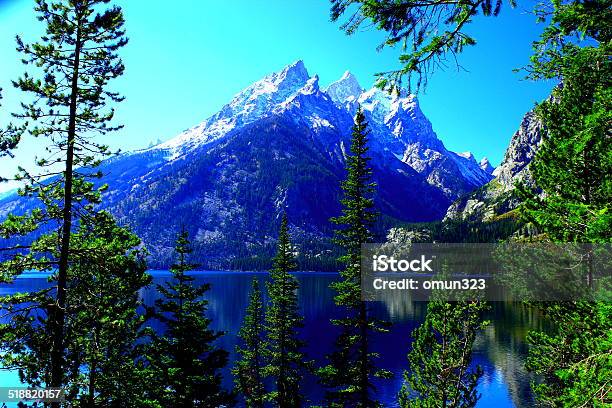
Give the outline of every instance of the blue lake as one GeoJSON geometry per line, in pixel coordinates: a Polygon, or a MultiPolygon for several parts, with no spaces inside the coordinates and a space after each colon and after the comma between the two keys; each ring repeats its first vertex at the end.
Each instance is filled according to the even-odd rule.
{"type": "MultiPolygon", "coordinates": [[[[493,323],[477,338],[473,357],[474,363],[482,366],[484,373],[479,386],[481,397],[477,407],[528,407],[534,405],[529,386],[531,378],[526,372],[524,366],[527,349],[524,339],[528,330],[542,326],[542,320],[536,312],[520,304],[495,302],[487,318],[493,323]]],[[[380,353],[379,365],[394,372],[394,378],[377,384],[377,397],[388,407],[396,407],[396,396],[402,384],[402,374],[408,365],[406,356],[410,349],[412,330],[422,322],[427,304],[399,298],[382,303],[371,303],[372,314],[393,321],[392,332],[374,336],[372,340],[373,349],[380,353]]],[[[230,351],[230,358],[233,363],[238,331],[242,322],[253,277],[265,282],[268,278],[267,273],[225,272],[195,272],[196,283],[209,283],[213,286],[206,296],[209,301],[209,312],[215,329],[227,332],[219,341],[220,346],[230,351]]],[[[301,309],[305,317],[305,326],[302,331],[302,335],[307,344],[308,357],[318,365],[324,365],[324,357],[331,349],[336,333],[335,329],[330,323],[330,318],[338,316],[333,300],[334,293],[328,285],[338,278],[337,274],[304,272],[296,274],[300,282],[299,300],[301,309]]],[[[24,275],[12,285],[0,286],[0,295],[34,290],[47,286],[46,278],[34,275],[24,275]]],[[[304,381],[304,392],[314,404],[321,398],[322,392],[315,377],[307,377],[304,381]]],[[[16,374],[0,370],[0,386],[19,385],[16,374]]],[[[152,286],[142,291],[142,296],[146,304],[152,304],[158,295],[152,286]]],[[[155,284],[170,279],[169,273],[162,271],[151,271],[155,284]]],[[[225,373],[225,382],[228,387],[232,384],[228,368],[225,373]]]]}

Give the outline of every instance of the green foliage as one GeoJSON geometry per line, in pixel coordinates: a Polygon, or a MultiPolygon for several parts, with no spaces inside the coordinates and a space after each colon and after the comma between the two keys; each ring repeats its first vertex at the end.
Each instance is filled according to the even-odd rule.
{"type": "Polygon", "coordinates": [[[160,322],[165,328],[163,335],[150,330],[151,341],[145,348],[145,371],[151,382],[149,398],[158,401],[163,407],[206,407],[231,406],[234,402],[233,395],[223,390],[221,386],[222,379],[220,371],[228,363],[228,353],[213,343],[224,333],[215,331],[210,328],[211,320],[205,316],[208,308],[208,301],[202,297],[210,289],[209,285],[193,286],[194,278],[185,273],[196,267],[186,261],[191,250],[187,232],[182,231],[177,239],[175,249],[179,261],[170,268],[174,280],[161,285],[156,285],[161,297],[155,301],[155,307],[150,312],[150,316],[160,322]]]}
{"type": "MultiPolygon", "coordinates": [[[[63,384],[68,390],[67,400],[74,407],[106,407],[120,405],[141,406],[138,396],[143,384],[135,373],[134,361],[137,354],[134,346],[142,319],[137,313],[140,302],[138,292],[150,282],[150,276],[145,272],[144,255],[138,248],[140,240],[125,228],[118,227],[108,213],[99,212],[81,223],[78,230],[72,234],[71,262],[68,274],[67,296],[65,306],[66,317],[64,329],[65,336],[63,353],[66,359],[63,384]]],[[[22,382],[34,386],[45,386],[49,384],[51,368],[49,328],[52,308],[56,300],[53,286],[33,292],[0,297],[0,311],[9,322],[0,326],[0,366],[16,370],[22,382]]],[[[36,252],[17,256],[20,266],[27,259],[40,270],[57,256],[57,234],[44,235],[32,244],[36,252]]],[[[53,282],[58,274],[49,266],[43,269],[52,273],[48,281],[53,282]]],[[[2,265],[10,267],[17,262],[13,259],[2,265]]]]}
{"type": "MultiPolygon", "coordinates": [[[[467,33],[466,27],[479,12],[484,16],[497,16],[501,10],[503,0],[479,0],[383,0],[379,1],[359,0],[332,0],[331,17],[334,22],[344,15],[350,14],[346,21],[341,27],[348,35],[358,31],[361,26],[372,24],[378,29],[387,33],[386,39],[378,48],[401,46],[402,52],[398,58],[402,68],[377,74],[379,87],[399,90],[402,86],[402,80],[407,75],[409,92],[412,85],[412,79],[415,74],[417,88],[424,84],[435,69],[444,68],[448,58],[457,63],[457,54],[461,53],[465,47],[476,44],[475,39],[467,33]]],[[[508,0],[510,6],[515,6],[515,0],[508,0]]]]}
{"type": "Polygon", "coordinates": [[[383,332],[387,330],[388,324],[370,317],[367,305],[361,298],[361,244],[371,242],[371,231],[377,216],[374,210],[373,196],[375,191],[375,184],[371,181],[372,171],[369,165],[368,150],[368,126],[361,108],[357,113],[352,133],[351,154],[346,157],[347,176],[342,185],[344,196],[341,201],[343,208],[342,215],[331,220],[339,227],[336,231],[336,242],[346,252],[338,259],[346,266],[340,273],[342,279],[332,284],[332,288],[336,291],[335,303],[347,313],[344,318],[331,321],[340,328],[341,332],[336,341],[334,352],[328,356],[329,365],[320,368],[318,373],[322,382],[327,388],[326,396],[327,404],[332,407],[370,407],[381,406],[371,393],[374,377],[389,378],[390,372],[376,368],[375,359],[379,356],[370,350],[369,337],[373,332],[383,332]]]}
{"type": "Polygon", "coordinates": [[[546,317],[556,325],[552,333],[536,331],[530,332],[527,338],[530,348],[527,364],[529,370],[540,376],[542,380],[533,384],[533,389],[539,401],[546,406],[557,407],[576,407],[580,406],[599,407],[608,407],[612,396],[612,388],[610,382],[612,367],[612,305],[604,302],[562,302],[541,305],[546,317]]]}
{"type": "Polygon", "coordinates": [[[278,240],[277,253],[273,262],[273,268],[270,272],[271,280],[267,287],[270,303],[266,313],[267,347],[265,351],[267,363],[265,369],[265,375],[273,380],[276,388],[268,394],[268,398],[274,402],[275,406],[282,408],[299,407],[303,406],[303,397],[300,392],[300,385],[307,365],[306,358],[301,349],[304,345],[300,339],[298,331],[303,325],[303,318],[300,313],[298,304],[297,293],[299,286],[297,279],[289,273],[296,268],[292,246],[289,235],[287,217],[284,213],[281,223],[278,240]]]}
{"type": "MultiPolygon", "coordinates": [[[[95,168],[109,152],[106,146],[96,142],[94,138],[120,128],[111,124],[114,114],[108,103],[121,101],[122,97],[108,89],[108,82],[122,74],[124,67],[116,52],[127,43],[123,28],[124,20],[120,7],[108,7],[109,0],[57,1],[36,0],[36,18],[45,25],[45,33],[37,43],[28,44],[17,36],[17,49],[23,56],[22,62],[32,69],[12,84],[32,99],[22,101],[22,111],[13,115],[22,122],[16,134],[4,135],[0,143],[5,152],[13,148],[23,133],[28,132],[31,136],[44,139],[41,143],[43,154],[36,161],[37,173],[20,168],[15,178],[24,183],[20,195],[39,199],[38,208],[22,216],[9,216],[0,227],[0,237],[29,239],[30,244],[7,248],[11,258],[0,265],[0,275],[6,282],[25,271],[52,272],[51,288],[29,294],[29,307],[12,311],[21,316],[13,321],[20,327],[12,334],[5,332],[0,347],[10,350],[7,363],[19,368],[23,380],[30,385],[43,385],[48,387],[75,386],[81,365],[98,362],[101,350],[110,350],[110,344],[99,344],[78,354],[74,342],[79,341],[88,348],[94,342],[79,332],[75,339],[70,337],[71,323],[93,317],[70,303],[71,299],[87,298],[86,290],[98,287],[102,270],[94,270],[101,255],[116,248],[106,235],[114,223],[95,209],[106,186],[95,188],[93,181],[101,176],[95,168]],[[103,234],[99,242],[93,233],[103,234]],[[80,277],[89,277],[90,281],[80,281],[80,277]],[[82,354],[90,353],[86,360],[82,354]]],[[[133,280],[128,279],[125,286],[106,294],[109,298],[99,300],[103,302],[121,302],[113,296],[123,296],[138,288],[147,279],[138,268],[132,268],[133,280]]],[[[107,316],[110,323],[132,315],[134,305],[124,305],[116,311],[118,316],[107,316]]],[[[109,266],[112,270],[135,244],[133,239],[127,239],[122,251],[109,266]]],[[[24,305],[24,297],[18,296],[5,302],[24,305]]],[[[131,324],[123,327],[125,338],[131,338],[131,324]]],[[[105,326],[98,335],[109,341],[105,326]]],[[[89,388],[104,387],[100,378],[89,388]]],[[[127,360],[119,359],[117,365],[127,360]]],[[[101,395],[101,405],[106,397],[101,395]]]]}
{"type": "MultiPolygon", "coordinates": [[[[549,2],[541,2],[536,5],[535,12],[539,22],[547,22],[546,26],[538,41],[533,44],[534,53],[531,59],[531,65],[526,68],[530,79],[564,79],[573,59],[573,54],[580,49],[580,45],[585,46],[584,49],[591,49],[595,48],[601,51],[609,50],[612,33],[611,27],[612,19],[612,13],[609,0],[598,0],[563,2],[558,0],[553,0],[549,2]]],[[[603,70],[603,66],[596,67],[596,60],[592,60],[594,65],[589,70],[593,74],[595,68],[603,70]]]]}
{"type": "MultiPolygon", "coordinates": [[[[541,20],[550,22],[534,47],[535,53],[528,71],[531,78],[558,78],[561,83],[553,92],[552,97],[538,106],[536,112],[544,126],[543,143],[530,167],[539,191],[520,190],[525,200],[521,215],[554,242],[607,243],[612,242],[612,217],[609,212],[612,201],[612,154],[610,134],[612,92],[610,85],[612,74],[610,55],[612,44],[612,13],[609,1],[592,0],[563,3],[555,0],[550,7],[540,6],[538,12],[541,20]],[[580,40],[585,40],[585,46],[579,46],[580,40]]],[[[531,346],[527,365],[530,370],[540,375],[543,381],[534,384],[534,390],[539,401],[548,406],[608,406],[610,401],[611,349],[612,318],[609,304],[595,301],[540,304],[541,309],[557,326],[553,333],[534,331],[527,336],[531,346]]],[[[589,268],[587,284],[593,286],[592,272],[589,268]]],[[[585,260],[591,259],[587,250],[585,260]]]]}
{"type": "Polygon", "coordinates": [[[456,302],[449,302],[432,299],[428,304],[426,317],[424,323],[412,332],[414,340],[408,358],[411,370],[404,373],[404,385],[399,394],[399,403],[401,407],[425,407],[429,408],[446,407],[474,407],[479,398],[476,388],[483,370],[479,367],[471,369],[470,366],[473,346],[477,333],[486,326],[487,322],[482,320],[482,314],[488,307],[486,303],[478,300],[464,300],[456,302]]]}
{"type": "Polygon", "coordinates": [[[266,391],[264,381],[265,352],[267,345],[265,333],[265,313],[262,294],[257,278],[254,278],[244,321],[238,335],[240,343],[236,348],[237,360],[233,372],[237,392],[243,396],[247,408],[263,408],[266,400],[266,391]]]}
{"type": "Polygon", "coordinates": [[[137,313],[142,301],[138,292],[152,281],[146,270],[143,251],[139,249],[140,239],[125,229],[117,226],[109,214],[102,212],[95,215],[94,226],[84,225],[72,241],[74,250],[90,255],[84,259],[73,258],[69,280],[67,303],[71,306],[67,314],[67,341],[70,346],[66,355],[66,360],[74,363],[68,373],[71,393],[75,398],[74,407],[148,406],[139,398],[145,385],[139,376],[134,363],[138,357],[137,342],[141,340],[139,334],[144,318],[137,313]]]}
{"type": "Polygon", "coordinates": [[[611,86],[612,66],[609,56],[612,49],[612,13],[609,0],[565,3],[554,1],[550,8],[540,6],[539,13],[542,20],[550,20],[539,41],[533,44],[535,52],[529,70],[532,79],[557,78],[562,82],[553,92],[552,97],[538,106],[536,112],[545,129],[542,145],[530,166],[536,186],[544,192],[522,190],[525,201],[523,213],[526,220],[533,223],[554,241],[581,242],[612,242],[612,216],[609,211],[612,200],[612,154],[610,134],[612,90],[611,86]],[[586,46],[581,47],[573,41],[574,37],[589,41],[586,46]]]}
{"type": "MultiPolygon", "coordinates": [[[[16,148],[20,141],[23,132],[25,127],[18,128],[12,124],[8,124],[5,128],[0,127],[0,157],[7,155],[13,158],[12,150],[16,148]]],[[[0,88],[0,101],[2,98],[2,88],[0,88]]],[[[0,176],[0,182],[5,180],[0,176]]]]}
{"type": "Polygon", "coordinates": [[[545,126],[542,145],[530,167],[536,186],[545,192],[540,196],[537,191],[524,191],[525,202],[522,213],[525,219],[535,225],[551,239],[560,242],[612,242],[612,215],[609,210],[612,199],[612,152],[609,132],[612,119],[612,90],[611,86],[612,64],[609,59],[610,46],[597,48],[587,47],[579,49],[573,47],[566,49],[561,70],[562,84],[553,91],[552,98],[540,104],[535,110],[545,126]]]}
{"type": "Polygon", "coordinates": [[[457,243],[493,243],[502,241],[510,237],[520,229],[522,225],[511,214],[509,216],[490,221],[472,220],[446,220],[437,222],[421,223],[411,223],[401,224],[400,228],[409,231],[418,231],[423,237],[422,242],[457,243]]]}

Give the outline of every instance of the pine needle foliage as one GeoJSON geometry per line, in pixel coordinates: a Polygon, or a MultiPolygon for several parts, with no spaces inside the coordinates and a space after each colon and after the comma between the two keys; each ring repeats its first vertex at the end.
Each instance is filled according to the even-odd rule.
{"type": "Polygon", "coordinates": [[[214,344],[224,333],[211,329],[211,319],[206,316],[208,309],[208,301],[202,297],[210,288],[209,284],[195,285],[194,280],[187,272],[192,270],[197,266],[189,263],[187,258],[191,251],[188,233],[183,230],[177,238],[175,249],[178,260],[170,269],[173,278],[164,284],[155,285],[160,295],[149,315],[162,324],[162,333],[150,331],[151,340],[146,349],[146,357],[147,369],[152,382],[150,398],[159,402],[164,407],[180,407],[184,408],[230,406],[234,405],[234,396],[222,388],[222,379],[221,370],[228,364],[228,353],[214,344]]]}
{"type": "Polygon", "coordinates": [[[450,64],[460,68],[458,56],[466,47],[476,45],[476,40],[469,32],[468,28],[473,19],[479,16],[498,16],[504,3],[514,7],[515,0],[449,0],[331,0],[331,21],[337,21],[346,16],[340,28],[350,35],[357,33],[361,28],[370,25],[386,33],[386,40],[379,45],[378,50],[388,47],[399,47],[401,52],[398,58],[401,68],[377,73],[379,87],[393,91],[397,91],[406,86],[410,92],[414,86],[417,90],[427,84],[427,80],[435,70],[444,69],[450,64]]]}
{"type": "Polygon", "coordinates": [[[318,374],[326,390],[326,404],[331,407],[357,407],[364,408],[381,406],[375,397],[374,378],[390,378],[390,372],[376,367],[375,360],[379,355],[371,350],[370,340],[371,334],[388,331],[389,324],[372,317],[366,302],[361,299],[361,245],[372,241],[372,231],[377,215],[374,209],[375,184],[372,180],[372,170],[369,164],[368,149],[368,125],[361,108],[356,114],[353,128],[350,154],[346,158],[347,175],[341,186],[344,196],[341,201],[343,207],[342,215],[331,220],[337,225],[335,240],[343,249],[345,253],[338,259],[345,267],[340,273],[341,280],[332,284],[332,289],[336,290],[335,303],[345,312],[345,317],[333,320],[333,324],[339,327],[340,333],[336,341],[334,350],[328,357],[329,364],[319,369],[318,374]]]}
{"type": "Polygon", "coordinates": [[[239,344],[236,348],[237,360],[233,372],[236,390],[244,399],[247,408],[263,408],[266,401],[265,375],[264,370],[266,363],[265,355],[267,347],[267,342],[265,328],[265,311],[262,293],[258,279],[254,278],[245,317],[242,325],[238,334],[239,344]]]}
{"type": "Polygon", "coordinates": [[[267,342],[265,375],[274,382],[274,387],[268,394],[267,398],[280,408],[292,408],[304,406],[304,398],[301,391],[301,384],[308,367],[305,354],[301,351],[305,344],[299,339],[299,331],[303,326],[303,318],[299,309],[298,296],[299,284],[296,277],[289,272],[296,270],[297,265],[295,261],[294,250],[290,240],[287,215],[283,213],[278,238],[277,253],[273,260],[273,267],[270,273],[271,280],[267,286],[270,302],[266,312],[266,322],[267,342]]]}
{"type": "MultiPolygon", "coordinates": [[[[18,294],[4,300],[3,305],[11,305],[11,322],[21,327],[3,331],[0,341],[4,363],[18,368],[23,381],[28,385],[51,387],[72,387],[82,360],[73,348],[79,339],[71,338],[71,324],[81,318],[80,310],[70,303],[70,299],[79,299],[88,285],[78,282],[79,271],[88,271],[83,276],[96,277],[87,263],[100,259],[100,255],[119,250],[106,235],[97,240],[90,232],[106,233],[114,224],[95,208],[100,202],[105,186],[96,186],[94,182],[102,176],[95,168],[111,151],[98,140],[103,136],[121,127],[113,123],[114,111],[112,104],[122,100],[121,96],[109,88],[109,82],[123,74],[125,68],[117,52],[126,44],[123,13],[119,7],[110,5],[110,0],[35,0],[35,16],[44,26],[44,33],[37,42],[29,43],[17,36],[17,48],[28,71],[12,84],[24,95],[19,112],[12,114],[21,124],[3,132],[0,143],[3,152],[8,154],[25,135],[41,139],[41,156],[37,157],[35,170],[20,169],[15,179],[24,184],[19,193],[38,202],[35,208],[23,214],[10,214],[0,226],[0,237],[22,243],[3,250],[11,256],[0,265],[0,279],[8,283],[27,270],[51,273],[50,288],[28,294],[18,294]],[[99,243],[112,245],[106,248],[99,243]]],[[[128,238],[121,254],[111,257],[117,262],[109,266],[109,271],[130,260],[136,239],[128,238]]],[[[134,276],[129,281],[137,285],[145,280],[140,270],[132,269],[134,276]]],[[[132,306],[126,306],[117,318],[121,320],[132,306]]],[[[124,287],[128,294],[136,287],[124,287]]],[[[122,289],[107,296],[125,293],[122,289]]],[[[119,228],[115,232],[130,235],[119,228]]]]}
{"type": "Polygon", "coordinates": [[[471,367],[473,346],[478,332],[484,328],[487,324],[482,315],[488,307],[485,302],[477,300],[465,300],[450,302],[432,299],[428,304],[426,317],[424,323],[414,330],[412,348],[408,356],[410,370],[404,373],[404,385],[399,394],[399,405],[403,408],[413,407],[426,408],[446,407],[451,408],[468,408],[475,407],[479,398],[476,388],[483,373],[481,366],[471,367]]]}

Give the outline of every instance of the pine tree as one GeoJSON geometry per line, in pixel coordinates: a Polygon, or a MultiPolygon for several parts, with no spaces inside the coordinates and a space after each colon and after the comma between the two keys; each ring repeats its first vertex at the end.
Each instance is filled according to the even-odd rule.
{"type": "MultiPolygon", "coordinates": [[[[30,244],[16,247],[21,252],[3,264],[1,270],[7,281],[26,270],[54,271],[52,290],[42,291],[29,295],[34,304],[44,312],[44,317],[21,321],[25,325],[30,324],[40,337],[19,339],[31,344],[41,353],[35,358],[29,358],[31,351],[21,350],[16,357],[24,366],[28,383],[57,387],[66,386],[67,374],[75,362],[66,361],[67,339],[67,303],[70,269],[75,254],[72,241],[76,225],[94,212],[94,205],[99,203],[101,189],[95,190],[92,180],[101,176],[93,169],[108,152],[107,147],[94,141],[93,137],[118,129],[110,124],[114,115],[113,109],[108,109],[108,103],[122,100],[118,94],[108,90],[108,82],[122,74],[124,67],[116,52],[127,42],[123,29],[124,20],[120,7],[107,7],[109,0],[57,1],[36,0],[37,19],[45,24],[45,33],[38,43],[26,44],[17,36],[17,48],[23,55],[24,63],[37,69],[40,74],[39,79],[27,73],[13,84],[21,91],[32,96],[32,103],[22,103],[23,111],[14,116],[27,122],[27,130],[32,136],[45,138],[43,145],[49,157],[36,159],[40,172],[36,175],[21,168],[17,179],[26,183],[20,194],[40,199],[40,207],[23,216],[9,216],[0,229],[0,234],[5,238],[16,238],[53,231],[30,244]],[[48,351],[42,351],[42,343],[48,351]]],[[[2,346],[16,342],[10,335],[1,339],[2,346]]]]}
{"type": "Polygon", "coordinates": [[[237,392],[243,396],[247,408],[263,408],[266,400],[266,391],[264,381],[265,353],[267,346],[267,342],[265,334],[265,314],[262,294],[257,278],[254,278],[244,321],[238,335],[241,343],[236,347],[237,361],[233,370],[237,392]]]}
{"type": "Polygon", "coordinates": [[[360,108],[356,115],[352,133],[351,154],[346,157],[347,175],[341,186],[345,197],[341,200],[343,207],[342,215],[331,220],[338,226],[335,241],[346,251],[339,259],[345,267],[341,272],[341,280],[332,284],[332,288],[337,292],[334,302],[346,312],[346,317],[331,322],[340,327],[341,333],[335,343],[336,350],[328,356],[329,364],[318,371],[323,384],[327,387],[326,397],[328,405],[332,407],[359,407],[363,408],[379,406],[372,393],[374,377],[388,378],[390,373],[375,366],[375,359],[379,356],[370,349],[369,337],[372,333],[387,331],[388,323],[370,317],[367,305],[361,298],[361,245],[372,241],[371,231],[376,218],[373,200],[376,185],[371,181],[372,173],[367,155],[368,149],[368,124],[360,108]]]}
{"type": "Polygon", "coordinates": [[[272,378],[276,388],[267,396],[280,408],[288,408],[301,407],[303,403],[303,397],[300,392],[300,385],[306,366],[305,356],[301,349],[304,345],[299,338],[298,330],[303,326],[303,319],[299,310],[297,294],[299,284],[296,278],[289,273],[297,267],[295,261],[289,235],[287,217],[284,213],[281,223],[278,240],[277,252],[273,262],[273,268],[270,272],[271,281],[268,285],[268,292],[270,303],[266,313],[266,326],[268,347],[266,352],[267,364],[265,369],[266,377],[272,378]]]}
{"type": "Polygon", "coordinates": [[[482,313],[487,308],[486,303],[479,301],[469,301],[465,300],[454,302],[432,299],[428,304],[426,317],[424,323],[414,330],[412,348],[408,356],[410,371],[404,371],[404,384],[399,394],[399,405],[404,408],[413,407],[431,407],[466,408],[475,406],[479,398],[476,388],[483,371],[480,367],[470,369],[472,350],[477,332],[487,324],[482,318],[482,313]]]}
{"type": "Polygon", "coordinates": [[[172,281],[156,287],[162,297],[155,302],[155,308],[149,314],[164,326],[165,330],[163,334],[150,333],[152,339],[146,349],[147,369],[153,382],[151,399],[159,401],[163,407],[207,407],[230,406],[234,404],[233,395],[223,390],[220,370],[224,368],[228,361],[228,353],[214,344],[224,333],[210,329],[211,319],[206,317],[209,302],[202,297],[211,287],[207,284],[195,287],[194,278],[186,274],[196,266],[187,262],[187,257],[191,252],[187,231],[182,231],[177,238],[175,250],[178,256],[178,262],[171,267],[172,281]]]}
{"type": "MultiPolygon", "coordinates": [[[[612,120],[612,63],[609,56],[612,50],[611,13],[609,1],[596,0],[587,2],[553,3],[553,7],[541,7],[540,20],[549,22],[539,41],[534,44],[535,53],[528,71],[533,79],[558,79],[561,83],[553,92],[553,97],[537,106],[536,112],[545,129],[542,145],[530,166],[535,184],[544,194],[520,188],[524,201],[521,214],[551,241],[580,243],[586,263],[585,286],[595,288],[591,263],[591,244],[612,243],[612,216],[610,212],[612,200],[612,145],[610,141],[610,124],[612,120]],[[575,37],[586,39],[582,48],[573,41],[575,37]]],[[[609,302],[595,300],[578,299],[572,302],[537,304],[555,325],[554,331],[533,331],[528,334],[529,352],[527,367],[543,380],[532,385],[537,398],[544,405],[557,407],[574,406],[608,406],[612,391],[610,386],[612,311],[609,302]]]]}
{"type": "MultiPolygon", "coordinates": [[[[67,404],[74,407],[109,407],[123,404],[136,407],[141,406],[138,397],[143,384],[134,374],[138,333],[141,318],[137,312],[140,302],[138,292],[151,281],[147,274],[139,239],[125,228],[119,227],[108,213],[97,212],[81,222],[71,238],[73,243],[67,290],[64,351],[67,364],[64,383],[67,393],[67,404]]],[[[0,325],[0,338],[2,342],[2,366],[17,371],[23,383],[38,386],[48,384],[50,374],[49,343],[48,325],[45,314],[48,302],[53,302],[54,298],[48,295],[51,288],[43,290],[0,298],[3,313],[8,319],[7,323],[0,325]]],[[[32,244],[37,248],[52,248],[57,239],[57,235],[43,235],[32,244]]],[[[12,259],[2,265],[9,267],[23,261],[12,259]]],[[[57,253],[52,252],[49,257],[56,257],[57,253]]],[[[43,257],[39,262],[46,262],[43,257]]]]}
{"type": "Polygon", "coordinates": [[[531,384],[537,399],[543,406],[560,407],[576,407],[580,406],[599,407],[608,407],[612,393],[610,385],[610,376],[612,368],[612,340],[610,334],[612,330],[612,305],[608,302],[559,302],[539,305],[545,316],[555,324],[554,330],[546,332],[534,330],[528,333],[527,342],[530,346],[526,366],[528,370],[538,375],[541,381],[531,384]]]}
{"type": "MultiPolygon", "coordinates": [[[[553,92],[550,99],[540,104],[535,111],[545,128],[542,144],[530,166],[536,187],[546,193],[541,195],[536,191],[521,190],[525,202],[521,210],[525,220],[532,223],[552,240],[559,242],[599,243],[612,241],[612,217],[610,210],[612,199],[612,181],[609,176],[612,171],[612,151],[609,132],[612,119],[612,79],[612,64],[609,59],[610,39],[603,35],[594,39],[601,42],[602,46],[580,48],[564,44],[558,54],[539,56],[546,61],[539,64],[537,58],[533,70],[539,76],[557,76],[562,83],[553,92]],[[550,66],[550,59],[556,60],[554,68],[550,66]]],[[[567,10],[563,8],[558,12],[565,14],[574,13],[573,9],[567,10]]],[[[592,14],[587,14],[582,19],[594,18],[592,14]]]]}
{"type": "Polygon", "coordinates": [[[138,375],[135,364],[139,356],[137,345],[141,339],[139,334],[145,318],[138,313],[141,306],[140,290],[152,281],[146,270],[143,250],[137,249],[140,244],[139,238],[124,228],[118,227],[108,213],[99,212],[88,223],[82,223],[73,239],[74,248],[87,257],[73,257],[67,301],[66,331],[67,335],[67,360],[73,364],[68,373],[69,393],[73,396],[72,407],[149,406],[140,398],[146,385],[138,375]]]}

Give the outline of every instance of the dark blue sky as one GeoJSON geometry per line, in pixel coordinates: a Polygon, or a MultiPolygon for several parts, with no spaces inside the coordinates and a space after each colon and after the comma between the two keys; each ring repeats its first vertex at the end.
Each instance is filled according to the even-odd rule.
{"type": "MultiPolygon", "coordinates": [[[[319,74],[322,85],[334,81],[347,69],[355,73],[364,88],[370,87],[374,80],[373,73],[395,67],[399,50],[388,50],[380,54],[375,48],[383,37],[373,29],[348,37],[329,21],[329,3],[323,0],[214,1],[210,0],[138,1],[119,0],[125,11],[130,43],[122,52],[127,68],[126,75],[114,84],[128,99],[118,107],[118,117],[127,127],[106,143],[125,149],[140,148],[157,139],[167,140],[183,130],[196,124],[215,112],[237,92],[268,73],[279,69],[297,59],[303,59],[311,75],[319,74]]],[[[513,73],[512,69],[525,65],[531,53],[531,44],[542,28],[528,12],[520,5],[515,10],[505,6],[499,18],[475,18],[470,30],[479,44],[460,55],[460,62],[468,72],[452,69],[434,74],[425,93],[419,96],[421,107],[448,148],[458,151],[471,150],[477,157],[488,156],[495,165],[499,162],[512,134],[517,128],[524,113],[549,93],[552,84],[523,81],[521,74],[513,73]]],[[[4,106],[0,110],[0,121],[6,121],[7,111],[16,106],[16,94],[9,83],[24,70],[14,49],[14,35],[20,33],[25,39],[36,39],[41,27],[32,13],[33,0],[0,0],[0,87],[5,88],[4,106]]],[[[0,174],[11,174],[17,164],[29,164],[40,145],[34,142],[25,142],[16,160],[1,159],[0,174]]]]}

